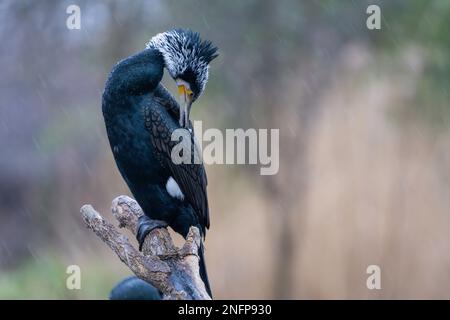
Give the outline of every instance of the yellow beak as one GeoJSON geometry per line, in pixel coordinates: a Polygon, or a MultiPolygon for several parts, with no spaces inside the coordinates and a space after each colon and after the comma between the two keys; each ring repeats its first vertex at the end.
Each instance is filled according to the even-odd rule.
{"type": "Polygon", "coordinates": [[[186,95],[186,87],[183,85],[178,85],[178,93],[180,97],[185,97],[186,95]]]}
{"type": "Polygon", "coordinates": [[[192,101],[192,91],[184,85],[182,85],[184,84],[178,85],[178,92],[180,99],[180,116],[179,123],[181,127],[188,128],[189,124],[189,117],[192,101]]]}

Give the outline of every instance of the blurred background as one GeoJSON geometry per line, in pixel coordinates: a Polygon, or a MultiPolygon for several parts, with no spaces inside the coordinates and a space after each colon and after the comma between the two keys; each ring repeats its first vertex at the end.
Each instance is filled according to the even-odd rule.
{"type": "MultiPolygon", "coordinates": [[[[182,1],[21,1],[3,0],[0,5],[0,298],[106,299],[112,286],[131,272],[82,222],[78,208],[88,202],[109,219],[111,200],[119,194],[130,194],[116,168],[106,136],[101,109],[101,96],[107,75],[117,61],[143,49],[151,36],[174,27],[189,27],[220,47],[220,57],[212,63],[206,92],[193,107],[192,119],[203,119],[203,128],[280,128],[280,172],[274,176],[259,176],[259,166],[207,165],[212,225],[206,241],[206,259],[215,298],[287,298],[291,299],[334,298],[378,299],[383,298],[450,298],[450,73],[448,23],[450,19],[450,2],[445,0],[282,1],[261,0],[211,2],[204,0],[182,1]],[[66,267],[79,264],[82,274],[81,290],[66,289],[66,267]],[[366,289],[366,268],[373,264],[381,266],[381,290],[366,289]],[[368,30],[366,8],[372,3],[381,6],[381,30],[368,30]],[[71,3],[81,7],[81,30],[68,30],[66,9],[71,3]]],[[[164,80],[170,88],[172,79],[166,76],[164,80]]]]}

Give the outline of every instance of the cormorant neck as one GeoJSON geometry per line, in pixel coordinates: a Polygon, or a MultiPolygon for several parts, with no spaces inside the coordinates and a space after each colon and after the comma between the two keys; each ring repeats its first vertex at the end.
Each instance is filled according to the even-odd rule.
{"type": "Polygon", "coordinates": [[[115,66],[111,72],[106,85],[104,95],[115,99],[131,95],[140,95],[151,92],[154,90],[161,80],[163,75],[164,60],[160,52],[153,49],[147,49],[121,61],[115,66]]]}
{"type": "MultiPolygon", "coordinates": [[[[173,55],[169,54],[168,50],[164,46],[162,42],[158,42],[152,43],[151,42],[147,44],[147,49],[150,50],[154,50],[158,52],[159,52],[162,57],[164,62],[164,66],[167,70],[172,78],[176,78],[178,74],[178,71],[176,67],[182,65],[181,62],[183,61],[174,61],[174,59],[173,55]]],[[[178,59],[182,59],[182,55],[177,55],[178,59]]]]}

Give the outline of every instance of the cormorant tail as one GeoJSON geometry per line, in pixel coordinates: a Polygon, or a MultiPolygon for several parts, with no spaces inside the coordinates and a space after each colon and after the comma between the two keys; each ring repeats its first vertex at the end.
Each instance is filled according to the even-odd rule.
{"type": "Polygon", "coordinates": [[[203,240],[201,240],[201,242],[198,254],[199,256],[199,270],[200,276],[205,285],[206,290],[211,298],[213,298],[212,293],[209,282],[207,273],[205,260],[204,255],[204,249],[203,240]]]}

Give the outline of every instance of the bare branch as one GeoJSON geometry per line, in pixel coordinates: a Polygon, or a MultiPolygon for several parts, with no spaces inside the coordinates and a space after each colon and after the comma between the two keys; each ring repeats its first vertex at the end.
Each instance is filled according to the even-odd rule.
{"type": "MultiPolygon", "coordinates": [[[[123,263],[125,263],[136,276],[150,283],[163,293],[164,299],[186,299],[207,300],[211,299],[207,293],[204,284],[199,275],[199,263],[198,251],[201,239],[199,231],[196,227],[191,227],[185,243],[181,248],[177,248],[174,244],[167,229],[163,228],[154,229],[147,236],[140,252],[133,246],[125,235],[118,231],[116,227],[107,221],[90,205],[84,205],[81,209],[84,222],[94,233],[114,251],[123,263]]],[[[144,213],[136,201],[126,196],[120,196],[112,201],[112,210],[114,217],[118,220],[120,228],[126,228],[136,235],[139,217],[144,213]]]]}

